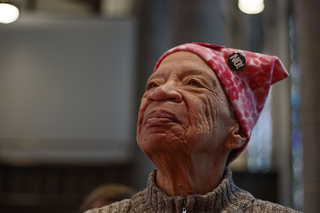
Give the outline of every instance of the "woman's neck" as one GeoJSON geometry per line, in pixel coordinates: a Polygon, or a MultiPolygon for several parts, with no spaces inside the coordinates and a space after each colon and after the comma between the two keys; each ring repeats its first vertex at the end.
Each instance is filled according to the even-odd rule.
{"type": "Polygon", "coordinates": [[[162,154],[152,158],[153,163],[154,162],[158,169],[156,180],[157,185],[161,189],[166,193],[171,196],[181,196],[186,197],[191,194],[205,194],[211,191],[219,185],[223,177],[224,172],[225,168],[225,162],[217,158],[219,160],[208,159],[204,156],[199,155],[186,158],[185,156],[179,156],[179,154],[174,154],[170,153],[166,154],[162,153],[162,154]]]}

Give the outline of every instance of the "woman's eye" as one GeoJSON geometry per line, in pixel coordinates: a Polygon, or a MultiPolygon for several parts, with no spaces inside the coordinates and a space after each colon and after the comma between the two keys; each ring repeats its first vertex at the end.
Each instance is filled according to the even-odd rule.
{"type": "Polygon", "coordinates": [[[156,87],[156,84],[154,83],[150,83],[149,85],[148,83],[147,89],[150,89],[156,87]]]}
{"type": "Polygon", "coordinates": [[[188,84],[191,85],[198,85],[198,82],[193,80],[191,81],[189,81],[188,84]]]}

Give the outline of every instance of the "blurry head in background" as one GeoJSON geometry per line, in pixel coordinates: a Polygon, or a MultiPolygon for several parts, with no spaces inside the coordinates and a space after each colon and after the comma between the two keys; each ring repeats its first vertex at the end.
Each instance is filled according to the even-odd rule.
{"type": "Polygon", "coordinates": [[[121,184],[117,184],[113,183],[115,184],[108,184],[100,186],[92,191],[85,199],[83,203],[81,205],[78,212],[83,212],[90,209],[97,208],[116,202],[121,200],[130,198],[135,192],[135,190],[131,188],[121,184]]]}

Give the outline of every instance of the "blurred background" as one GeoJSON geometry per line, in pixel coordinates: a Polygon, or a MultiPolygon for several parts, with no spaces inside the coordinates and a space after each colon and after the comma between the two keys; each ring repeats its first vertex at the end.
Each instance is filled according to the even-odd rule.
{"type": "Polygon", "coordinates": [[[99,185],[111,183],[123,184],[138,191],[146,187],[147,178],[154,166],[138,147],[135,140],[135,129],[140,99],[144,91],[146,81],[159,57],[171,47],[191,41],[205,42],[278,56],[290,73],[290,77],[274,86],[247,148],[236,161],[231,164],[235,183],[258,198],[275,202],[305,212],[320,212],[320,111],[320,69],[319,51],[320,45],[320,2],[313,0],[308,1],[290,0],[146,0],[0,0],[0,189],[0,212],[49,212],[76,212],[88,194],[99,185]],[[10,13],[14,17],[9,20],[10,13]]]}

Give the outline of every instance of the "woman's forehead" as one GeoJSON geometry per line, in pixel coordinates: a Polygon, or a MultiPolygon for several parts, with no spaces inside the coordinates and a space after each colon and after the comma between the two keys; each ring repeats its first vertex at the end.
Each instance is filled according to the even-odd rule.
{"type": "Polygon", "coordinates": [[[165,64],[176,63],[178,60],[181,64],[181,62],[184,62],[185,65],[190,66],[194,65],[197,66],[201,65],[207,67],[211,69],[207,62],[198,55],[189,51],[179,51],[169,55],[165,58],[164,58],[160,64],[158,69],[165,64]]]}
{"type": "Polygon", "coordinates": [[[203,74],[211,77],[216,80],[217,78],[215,73],[209,65],[199,56],[198,55],[188,51],[180,51],[171,54],[164,58],[158,68],[152,76],[153,77],[161,76],[165,74],[168,74],[173,71],[180,71],[182,75],[198,75],[203,74]]]}

